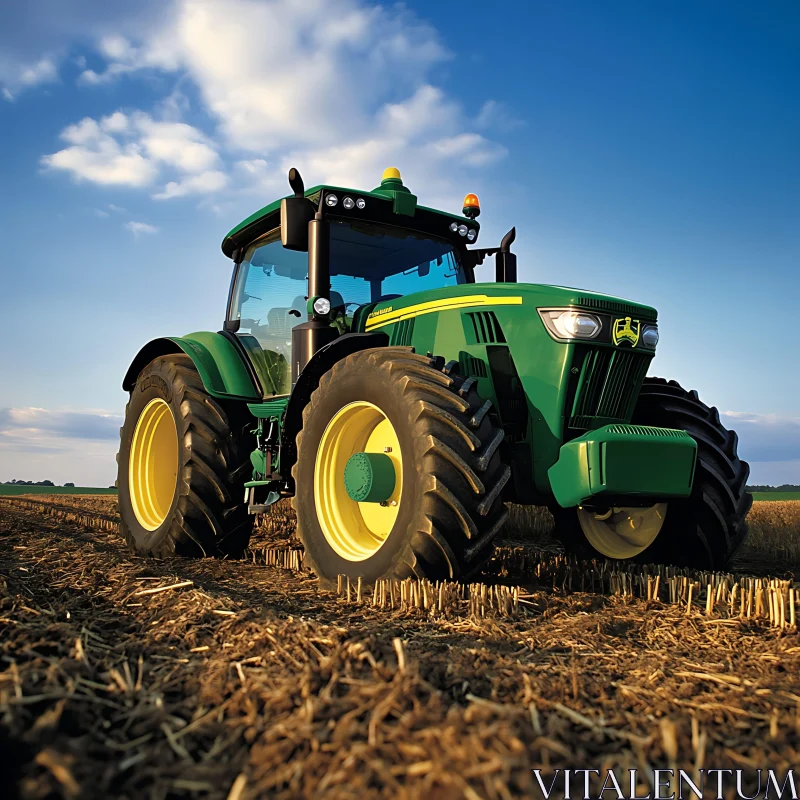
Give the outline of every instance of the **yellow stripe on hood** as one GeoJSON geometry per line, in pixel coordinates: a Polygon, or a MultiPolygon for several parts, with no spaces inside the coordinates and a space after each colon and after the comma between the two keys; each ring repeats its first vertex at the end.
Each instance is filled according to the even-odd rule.
{"type": "Polygon", "coordinates": [[[373,312],[368,317],[366,323],[366,330],[370,330],[400,321],[408,318],[431,313],[469,307],[504,305],[522,305],[522,296],[489,296],[481,293],[480,295],[467,295],[426,302],[401,308],[394,311],[390,307],[373,312]]]}

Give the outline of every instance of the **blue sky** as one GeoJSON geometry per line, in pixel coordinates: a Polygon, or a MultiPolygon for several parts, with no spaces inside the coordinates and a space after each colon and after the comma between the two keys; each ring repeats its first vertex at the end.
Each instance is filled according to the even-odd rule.
{"type": "Polygon", "coordinates": [[[296,165],[309,183],[330,182],[370,189],[391,164],[425,203],[457,212],[466,191],[481,196],[484,247],[516,224],[521,280],[572,285],[614,293],[653,304],[660,312],[662,342],[650,373],[676,379],[719,408],[737,430],[755,482],[800,482],[800,407],[794,306],[800,291],[800,11],[796,2],[411,3],[401,6],[353,0],[296,2],[197,0],[112,4],[90,0],[33,0],[0,6],[0,279],[0,313],[6,342],[0,354],[0,477],[105,485],[115,479],[114,455],[126,397],[119,386],[127,364],[141,345],[154,336],[220,328],[231,267],[218,248],[229,227],[286,191],[285,170],[296,165]]]}

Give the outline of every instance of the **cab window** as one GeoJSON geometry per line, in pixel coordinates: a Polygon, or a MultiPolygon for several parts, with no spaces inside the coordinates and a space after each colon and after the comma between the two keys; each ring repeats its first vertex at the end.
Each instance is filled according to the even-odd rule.
{"type": "Polygon", "coordinates": [[[291,373],[290,368],[292,327],[307,320],[306,303],[308,254],[284,249],[281,244],[279,231],[274,231],[250,247],[238,269],[231,302],[229,321],[238,322],[237,336],[248,351],[267,395],[284,394],[291,392],[291,373]]]}

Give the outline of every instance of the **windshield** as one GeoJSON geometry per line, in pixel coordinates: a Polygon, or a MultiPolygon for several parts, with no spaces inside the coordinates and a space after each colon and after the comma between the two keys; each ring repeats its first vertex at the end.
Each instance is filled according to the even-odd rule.
{"type": "Polygon", "coordinates": [[[366,222],[332,221],[330,255],[331,299],[333,308],[347,306],[348,317],[360,305],[400,297],[415,292],[466,283],[465,274],[452,245],[445,241],[401,228],[366,222]]]}

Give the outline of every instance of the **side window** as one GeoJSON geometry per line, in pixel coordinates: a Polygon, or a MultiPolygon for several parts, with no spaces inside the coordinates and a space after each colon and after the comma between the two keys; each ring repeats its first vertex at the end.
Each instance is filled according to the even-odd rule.
{"type": "Polygon", "coordinates": [[[285,250],[281,245],[279,232],[275,231],[250,248],[239,268],[231,309],[231,320],[240,322],[236,334],[248,351],[267,395],[284,394],[291,392],[291,343],[292,327],[307,320],[306,306],[307,284],[307,253],[285,250]]]}

